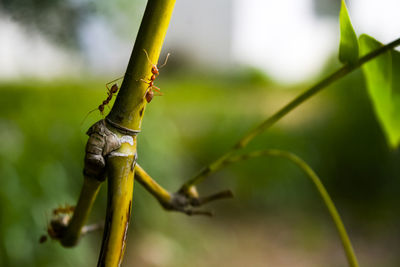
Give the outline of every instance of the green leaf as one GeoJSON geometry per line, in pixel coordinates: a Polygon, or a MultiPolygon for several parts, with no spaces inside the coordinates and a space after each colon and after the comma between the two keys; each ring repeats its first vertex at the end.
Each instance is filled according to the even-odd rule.
{"type": "Polygon", "coordinates": [[[339,17],[340,25],[340,35],[339,60],[344,63],[354,64],[358,59],[359,50],[357,37],[350,20],[346,5],[344,0],[342,0],[341,8],[339,17]]]}
{"type": "MultiPolygon", "coordinates": [[[[388,140],[389,145],[393,148],[399,147],[400,141],[400,78],[398,74],[400,73],[400,54],[398,51],[392,50],[363,65],[362,68],[367,82],[368,92],[373,104],[375,112],[388,140]]],[[[362,56],[382,46],[383,45],[368,35],[362,35],[360,38],[360,51],[362,56]]]]}

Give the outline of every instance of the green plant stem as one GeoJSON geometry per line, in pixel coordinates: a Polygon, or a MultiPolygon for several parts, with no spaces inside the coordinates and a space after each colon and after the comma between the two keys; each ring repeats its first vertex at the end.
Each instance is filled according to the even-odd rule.
{"type": "Polygon", "coordinates": [[[203,181],[205,178],[222,164],[237,151],[247,146],[249,142],[253,140],[255,137],[271,127],[286,115],[308,99],[334,82],[347,75],[357,69],[365,63],[390,50],[399,45],[400,45],[400,38],[399,38],[384,46],[360,58],[353,64],[346,64],[333,73],[302,93],[294,99],[248,133],[236,143],[233,147],[202,170],[191,179],[186,182],[180,189],[184,191],[189,191],[191,187],[203,181]]]}
{"type": "Polygon", "coordinates": [[[79,199],[74,211],[73,216],[67,228],[65,233],[60,241],[63,246],[67,247],[71,247],[76,245],[78,241],[82,231],[82,229],[87,219],[92,208],[94,202],[101,186],[102,182],[95,179],[89,177],[85,177],[83,185],[80,194],[79,199]]]}
{"type": "Polygon", "coordinates": [[[145,170],[138,165],[140,164],[136,164],[135,171],[135,177],[138,182],[153,196],[162,204],[165,204],[170,202],[172,197],[170,193],[160,185],[147,174],[145,170]]]}
{"type": "Polygon", "coordinates": [[[163,208],[169,211],[175,211],[184,213],[188,215],[212,215],[212,212],[196,209],[193,207],[198,207],[210,202],[214,201],[233,197],[232,191],[228,190],[221,191],[207,196],[199,196],[197,192],[193,192],[189,195],[182,192],[170,193],[161,186],[145,171],[136,163],[135,170],[135,179],[152,195],[156,198],[163,208]]]}
{"type": "MultiPolygon", "coordinates": [[[[147,102],[144,97],[149,85],[139,80],[151,76],[151,66],[143,50],[146,50],[152,63],[157,63],[161,49],[167,30],[174,6],[176,0],[148,0],[144,15],[122,84],[121,88],[113,107],[107,118],[123,127],[139,131],[147,102]]],[[[130,211],[132,196],[134,167],[131,171],[127,171],[127,166],[131,166],[136,152],[136,137],[134,137],[133,145],[124,144],[115,152],[121,156],[110,158],[107,162],[109,185],[108,202],[106,220],[106,227],[103,237],[102,251],[98,262],[98,266],[117,266],[122,259],[125,246],[125,235],[129,220],[125,215],[130,211]],[[115,211],[123,215],[115,217],[115,211]]],[[[75,208],[73,216],[60,241],[62,245],[68,247],[76,245],[78,241],[100,187],[101,182],[91,178],[85,177],[79,199],[75,208]]],[[[114,129],[110,129],[120,137],[122,135],[114,129]]]]}
{"type": "Polygon", "coordinates": [[[127,232],[131,215],[132,200],[134,180],[134,155],[121,155],[110,155],[107,163],[109,166],[107,170],[108,174],[108,185],[107,208],[102,245],[98,263],[98,266],[112,267],[121,265],[126,247],[127,232]]]}
{"type": "MultiPolygon", "coordinates": [[[[151,75],[152,64],[156,64],[158,60],[163,42],[166,34],[174,6],[176,0],[149,0],[146,7],[136,40],[120,90],[111,111],[107,117],[107,121],[111,121],[115,125],[119,125],[119,129],[123,128],[127,128],[131,130],[140,130],[146,104],[145,95],[150,85],[140,80],[148,80],[151,75]],[[149,59],[146,56],[144,50],[148,53],[149,59]]],[[[130,218],[134,177],[134,166],[136,151],[136,135],[132,143],[123,144],[118,150],[112,152],[108,157],[107,164],[108,183],[109,185],[107,210],[105,227],[101,252],[99,257],[98,266],[112,267],[116,266],[120,266],[124,255],[126,236],[130,218]]],[[[114,133],[121,136],[116,127],[114,133]]]]}
{"type": "Polygon", "coordinates": [[[151,72],[152,64],[157,64],[161,49],[168,27],[171,16],[174,8],[175,0],[149,0],[147,4],[131,56],[119,93],[110,113],[107,117],[116,123],[131,129],[140,130],[142,119],[144,114],[144,110],[146,106],[145,93],[150,85],[140,80],[142,79],[147,80],[152,76],[151,72]],[[149,56],[149,61],[144,51],[146,50],[149,56]]]}
{"type": "Polygon", "coordinates": [[[297,165],[310,179],[315,186],[323,200],[326,207],[332,218],[342,242],[343,247],[345,251],[349,265],[349,266],[354,267],[358,267],[359,265],[352,245],[344,225],[338,212],[332,200],[320,179],[317,175],[307,163],[303,160],[294,154],[289,152],[271,149],[267,150],[253,152],[243,155],[235,156],[228,158],[230,159],[223,162],[225,163],[221,165],[214,171],[221,169],[221,168],[230,164],[249,159],[257,157],[266,156],[275,156],[285,158],[291,161],[297,165]]]}

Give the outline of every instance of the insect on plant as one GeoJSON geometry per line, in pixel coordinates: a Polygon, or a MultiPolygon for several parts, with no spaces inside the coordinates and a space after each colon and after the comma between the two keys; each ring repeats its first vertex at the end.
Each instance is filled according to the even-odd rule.
{"type": "Polygon", "coordinates": [[[48,237],[46,236],[48,235],[51,239],[54,239],[59,237],[60,229],[61,229],[67,225],[75,209],[75,206],[67,205],[63,206],[60,206],[52,211],[52,219],[48,225],[47,224],[47,235],[46,235],[42,235],[39,240],[39,243],[43,243],[47,241],[48,237]]]}
{"type": "Polygon", "coordinates": [[[113,95],[117,93],[119,89],[118,84],[113,82],[115,82],[125,77],[123,76],[122,76],[106,84],[107,92],[107,98],[96,108],[88,112],[86,116],[84,118],[81,123],[82,124],[91,113],[97,110],[99,110],[101,114],[103,117],[104,119],[104,112],[105,106],[109,104],[109,103],[112,99],[113,95]],[[111,84],[113,83],[114,83],[110,88],[109,85],[111,84]]]}
{"type": "Polygon", "coordinates": [[[144,48],[143,50],[146,55],[148,61],[152,66],[151,71],[152,75],[151,76],[148,80],[142,79],[140,79],[141,81],[146,83],[149,85],[147,89],[145,94],[145,98],[148,103],[150,103],[154,96],[155,95],[154,92],[155,91],[157,92],[159,96],[163,94],[162,93],[159,88],[154,85],[154,80],[158,77],[159,73],[159,68],[161,68],[165,66],[168,60],[170,53],[167,54],[165,61],[160,67],[157,67],[157,65],[152,63],[149,58],[147,51],[144,48]]]}
{"type": "Polygon", "coordinates": [[[105,105],[108,105],[112,98],[114,94],[115,94],[118,92],[119,88],[117,84],[118,83],[114,83],[115,82],[123,78],[125,76],[122,76],[106,84],[107,92],[108,96],[107,97],[102,103],[103,104],[99,105],[97,109],[100,111],[103,116],[105,115],[103,114],[105,105]],[[113,82],[114,84],[109,88],[110,83],[111,85],[113,82]]]}
{"type": "Polygon", "coordinates": [[[74,212],[75,206],[69,205],[68,205],[63,206],[65,207],[61,206],[57,208],[52,211],[53,215],[68,214],[72,214],[74,212]]]}

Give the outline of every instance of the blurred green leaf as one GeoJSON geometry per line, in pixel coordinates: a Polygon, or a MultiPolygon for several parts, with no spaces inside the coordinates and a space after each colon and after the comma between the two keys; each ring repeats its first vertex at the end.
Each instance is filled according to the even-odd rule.
{"type": "Polygon", "coordinates": [[[343,64],[348,63],[353,64],[357,61],[359,52],[358,43],[357,37],[350,20],[346,5],[344,0],[342,0],[341,8],[339,17],[340,25],[340,36],[339,59],[343,64]]]}
{"type": "MultiPolygon", "coordinates": [[[[396,51],[390,51],[365,64],[362,68],[367,82],[368,92],[373,103],[375,112],[384,130],[389,143],[392,148],[396,148],[400,143],[400,78],[395,75],[400,72],[400,53],[396,51]]],[[[362,35],[360,38],[360,51],[362,56],[382,46],[383,45],[368,35],[362,35]]]]}

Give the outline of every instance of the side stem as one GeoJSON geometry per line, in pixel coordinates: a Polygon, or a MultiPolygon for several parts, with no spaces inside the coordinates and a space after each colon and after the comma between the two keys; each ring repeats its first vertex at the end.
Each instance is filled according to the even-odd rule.
{"type": "Polygon", "coordinates": [[[275,156],[285,158],[291,161],[297,165],[307,176],[312,181],[324,202],[325,205],[328,211],[331,216],[339,235],[348,260],[349,266],[354,267],[358,267],[359,265],[351,242],[341,218],[331,198],[323,184],[318,176],[306,162],[294,154],[289,152],[273,149],[258,151],[238,156],[234,156],[230,158],[221,165],[215,171],[225,166],[241,161],[257,157],[264,156],[275,156]]]}
{"type": "Polygon", "coordinates": [[[67,228],[65,233],[60,241],[63,246],[67,247],[71,247],[76,245],[78,241],[82,231],[83,226],[87,220],[102,183],[95,179],[89,177],[85,177],[83,185],[80,194],[78,202],[74,210],[73,216],[67,228]]]}
{"type": "Polygon", "coordinates": [[[233,147],[220,157],[204,168],[192,178],[182,185],[181,190],[186,192],[190,190],[191,187],[201,182],[211,173],[221,165],[237,151],[247,146],[249,142],[253,140],[257,136],[271,127],[286,115],[308,99],[334,82],[347,75],[360,67],[365,63],[390,50],[399,45],[400,45],[400,38],[399,38],[384,46],[362,57],[356,62],[353,64],[346,64],[333,73],[302,93],[275,113],[273,115],[257,126],[238,141],[233,147]]]}

